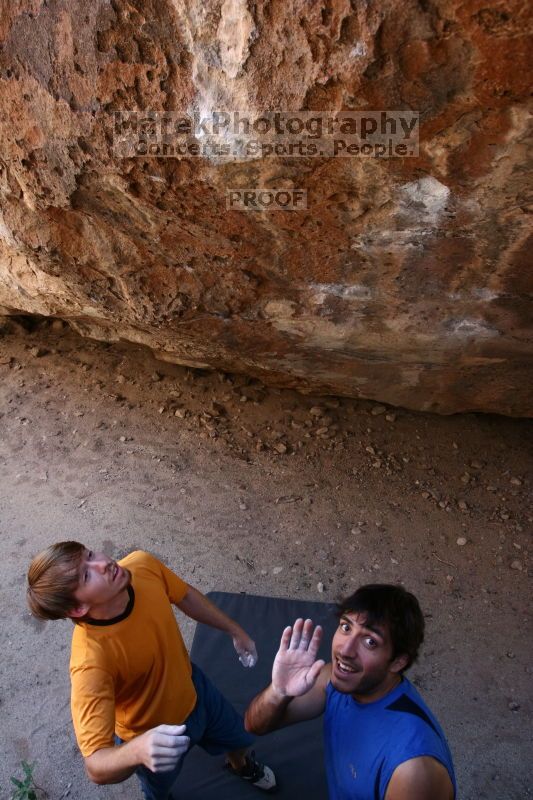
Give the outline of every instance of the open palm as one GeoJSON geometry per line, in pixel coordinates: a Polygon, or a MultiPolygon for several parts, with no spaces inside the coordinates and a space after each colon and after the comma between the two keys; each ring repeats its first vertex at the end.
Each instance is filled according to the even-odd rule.
{"type": "Polygon", "coordinates": [[[322,637],[322,628],[318,625],[315,629],[311,620],[297,619],[293,626],[286,627],[281,638],[280,647],[273,664],[272,681],[273,688],[281,695],[295,697],[306,694],[314,685],[325,661],[316,659],[322,637]]]}

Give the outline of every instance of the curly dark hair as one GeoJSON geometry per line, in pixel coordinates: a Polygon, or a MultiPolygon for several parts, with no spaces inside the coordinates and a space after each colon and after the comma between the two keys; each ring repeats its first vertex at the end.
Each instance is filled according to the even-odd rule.
{"type": "Polygon", "coordinates": [[[359,588],[351,595],[340,601],[337,605],[336,614],[338,618],[348,613],[364,614],[366,623],[371,626],[386,623],[389,630],[393,647],[393,659],[401,655],[407,655],[409,661],[404,669],[409,668],[417,658],[419,649],[424,639],[424,619],[420,606],[416,597],[401,586],[388,584],[369,584],[359,588]]]}

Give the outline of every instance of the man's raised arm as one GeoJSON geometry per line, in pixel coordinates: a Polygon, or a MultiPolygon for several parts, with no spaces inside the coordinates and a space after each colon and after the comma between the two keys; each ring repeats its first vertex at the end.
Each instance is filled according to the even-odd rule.
{"type": "Polygon", "coordinates": [[[177,606],[182,612],[196,621],[226,632],[232,639],[234,647],[241,663],[246,667],[254,667],[257,661],[257,650],[254,642],[242,627],[215,605],[204,595],[193,587],[189,586],[187,593],[177,606]]]}
{"type": "Polygon", "coordinates": [[[248,731],[261,735],[283,726],[315,717],[323,712],[325,705],[325,689],[329,679],[331,667],[322,660],[316,660],[322,636],[321,626],[314,628],[311,620],[297,619],[293,626],[286,627],[281,638],[280,647],[273,664],[272,683],[252,700],[245,714],[245,726],[248,731]]]}

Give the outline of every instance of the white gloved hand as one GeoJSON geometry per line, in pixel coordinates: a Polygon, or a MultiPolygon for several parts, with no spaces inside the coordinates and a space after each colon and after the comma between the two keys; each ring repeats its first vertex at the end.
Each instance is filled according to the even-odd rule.
{"type": "Polygon", "coordinates": [[[254,667],[256,665],[258,658],[257,650],[254,642],[247,634],[243,633],[244,634],[233,637],[233,641],[234,647],[238,655],[240,663],[245,667],[250,668],[254,667]]]}
{"type": "Polygon", "coordinates": [[[245,652],[239,655],[239,660],[244,667],[248,668],[252,668],[256,665],[257,661],[257,653],[254,647],[254,652],[245,652]]]}
{"type": "Polygon", "coordinates": [[[162,724],[137,737],[135,744],[141,763],[154,773],[172,771],[190,747],[190,738],[185,735],[186,725],[168,725],[162,724]]]}

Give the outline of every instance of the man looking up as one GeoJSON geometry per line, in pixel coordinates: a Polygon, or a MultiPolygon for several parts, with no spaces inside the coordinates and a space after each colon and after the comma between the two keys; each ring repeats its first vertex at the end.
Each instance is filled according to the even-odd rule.
{"type": "Polygon", "coordinates": [[[333,637],[330,664],[317,659],[322,633],[320,626],[314,627],[312,621],[299,619],[283,631],[279,650],[274,661],[271,684],[251,701],[245,715],[245,729],[260,734],[324,714],[325,763],[330,800],[455,800],[456,786],[451,754],[439,724],[414,687],[402,674],[416,659],[424,634],[424,619],[416,597],[399,586],[376,584],[362,587],[338,605],[338,628],[333,637]]]}
{"type": "Polygon", "coordinates": [[[272,771],[246,752],[252,741],[240,717],[199,668],[191,664],[170,604],[197,621],[208,624],[229,634],[242,663],[252,667],[257,657],[255,644],[246,631],[149,553],[137,551],[118,562],[75,541],[55,543],[33,559],[28,572],[27,602],[33,614],[43,619],[71,618],[75,623],[70,660],[72,717],[77,738],[89,778],[97,784],[119,783],[136,771],[146,800],[166,800],[182,765],[184,754],[196,743],[212,754],[226,752],[229,770],[262,790],[274,789],[276,784],[272,771]]]}

